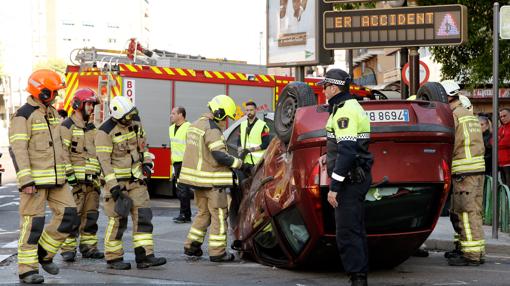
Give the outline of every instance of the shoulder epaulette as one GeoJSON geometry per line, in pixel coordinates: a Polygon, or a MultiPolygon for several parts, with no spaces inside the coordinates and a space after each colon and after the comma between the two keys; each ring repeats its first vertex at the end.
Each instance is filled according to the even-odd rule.
{"type": "Polygon", "coordinates": [[[26,118],[24,119],[28,119],[33,112],[40,107],[36,106],[33,106],[27,103],[18,109],[15,116],[17,117],[20,116],[26,118]]]}
{"type": "Polygon", "coordinates": [[[217,129],[221,131],[220,127],[218,126],[214,120],[210,119],[209,120],[210,128],[213,129],[217,129]]]}
{"type": "Polygon", "coordinates": [[[74,123],[70,117],[67,118],[63,121],[61,125],[67,128],[68,129],[70,129],[74,123]]]}
{"type": "Polygon", "coordinates": [[[99,129],[99,130],[103,131],[108,134],[114,129],[117,124],[113,119],[114,118],[109,118],[107,121],[103,122],[99,129]]]}

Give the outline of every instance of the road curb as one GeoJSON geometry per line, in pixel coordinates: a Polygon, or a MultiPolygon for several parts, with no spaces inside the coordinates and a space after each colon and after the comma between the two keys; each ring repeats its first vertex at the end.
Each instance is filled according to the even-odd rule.
{"type": "MultiPolygon", "coordinates": [[[[431,239],[427,239],[425,243],[426,249],[436,251],[448,251],[453,249],[454,245],[452,240],[431,239]]],[[[485,248],[487,254],[494,254],[501,255],[510,256],[510,245],[504,244],[486,243],[485,248]]]]}

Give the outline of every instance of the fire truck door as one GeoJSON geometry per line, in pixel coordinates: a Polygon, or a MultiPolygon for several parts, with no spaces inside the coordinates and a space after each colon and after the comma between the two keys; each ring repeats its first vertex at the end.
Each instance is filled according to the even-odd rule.
{"type": "Polygon", "coordinates": [[[198,119],[200,115],[208,111],[207,104],[214,96],[221,94],[226,94],[226,88],[224,84],[199,83],[193,82],[175,82],[175,101],[172,107],[181,106],[185,108],[187,114],[186,118],[189,122],[193,122],[198,119]]]}

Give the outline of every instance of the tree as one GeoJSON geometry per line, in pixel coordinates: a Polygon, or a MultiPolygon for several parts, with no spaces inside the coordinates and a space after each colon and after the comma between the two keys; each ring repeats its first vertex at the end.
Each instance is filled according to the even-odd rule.
{"type": "MultiPolygon", "coordinates": [[[[468,42],[459,46],[439,46],[431,48],[432,55],[434,60],[442,65],[441,71],[443,79],[454,79],[464,84],[469,88],[485,86],[492,84],[493,42],[492,36],[493,32],[493,3],[497,1],[487,0],[417,0],[419,6],[435,5],[456,4],[465,5],[468,9],[468,42]]],[[[510,81],[510,40],[499,40],[499,82],[508,84],[510,81]]],[[[501,5],[508,4],[509,1],[499,1],[501,5]]]]}

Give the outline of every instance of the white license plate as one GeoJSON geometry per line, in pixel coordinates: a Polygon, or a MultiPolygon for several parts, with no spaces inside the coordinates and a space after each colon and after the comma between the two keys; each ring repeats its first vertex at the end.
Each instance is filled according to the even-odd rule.
{"type": "Polygon", "coordinates": [[[369,118],[371,122],[408,122],[409,120],[409,111],[406,109],[395,109],[393,110],[370,110],[366,111],[369,118]]]}

